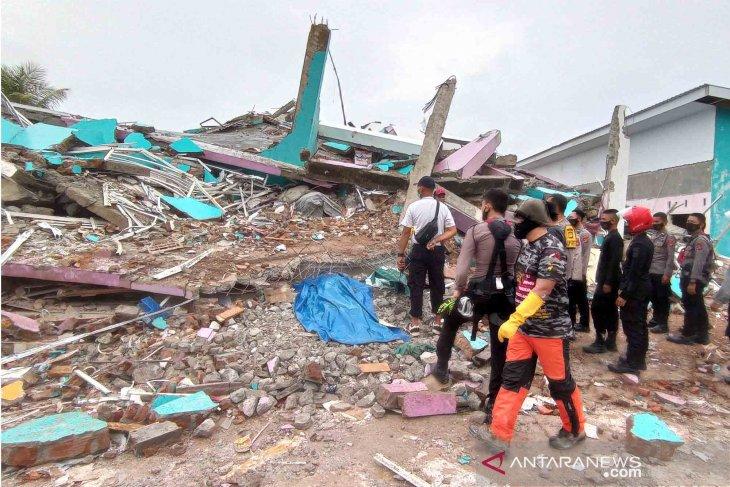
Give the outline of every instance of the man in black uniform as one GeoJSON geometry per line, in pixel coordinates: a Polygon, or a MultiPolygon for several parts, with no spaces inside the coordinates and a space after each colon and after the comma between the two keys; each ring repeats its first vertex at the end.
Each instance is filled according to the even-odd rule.
{"type": "Polygon", "coordinates": [[[596,332],[596,338],[593,344],[582,348],[585,353],[605,353],[609,351],[616,351],[616,335],[618,327],[618,310],[616,306],[616,301],[620,279],[620,265],[623,255],[623,240],[617,229],[619,220],[618,211],[614,209],[605,209],[600,216],[600,227],[608,232],[603,241],[596,274],[596,287],[592,301],[591,312],[596,332]]]}
{"type": "Polygon", "coordinates": [[[647,307],[651,288],[649,275],[654,249],[654,245],[645,232],[652,227],[653,219],[651,212],[648,208],[635,206],[625,211],[623,216],[628,225],[629,232],[633,237],[628,247],[626,259],[624,263],[620,287],[616,305],[621,309],[620,313],[623,329],[627,339],[626,357],[618,360],[616,364],[609,364],[608,369],[617,373],[629,373],[638,374],[640,370],[646,370],[646,354],[648,347],[647,307]]]}
{"type": "Polygon", "coordinates": [[[684,324],[680,335],[671,335],[666,338],[675,343],[688,345],[697,344],[709,344],[709,322],[703,294],[705,288],[710,281],[715,256],[710,237],[704,233],[706,222],[705,214],[699,213],[692,213],[688,218],[685,226],[690,235],[690,240],[680,254],[679,259],[681,268],[680,281],[680,288],[682,292],[682,304],[685,309],[684,324]]]}

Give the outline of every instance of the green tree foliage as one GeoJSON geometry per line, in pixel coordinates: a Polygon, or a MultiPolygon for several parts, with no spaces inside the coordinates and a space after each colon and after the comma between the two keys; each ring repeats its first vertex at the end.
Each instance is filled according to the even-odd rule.
{"type": "Polygon", "coordinates": [[[39,65],[31,62],[12,66],[2,64],[1,80],[2,92],[13,102],[45,108],[55,108],[66,99],[69,90],[65,88],[56,88],[49,85],[46,78],[46,70],[39,65]]]}

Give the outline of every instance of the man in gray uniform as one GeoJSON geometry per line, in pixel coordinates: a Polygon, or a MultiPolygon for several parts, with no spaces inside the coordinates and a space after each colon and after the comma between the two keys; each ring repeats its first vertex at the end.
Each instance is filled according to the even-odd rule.
{"type": "Polygon", "coordinates": [[[666,229],[667,221],[667,215],[663,212],[658,212],[653,214],[653,228],[646,232],[654,247],[653,257],[650,269],[650,280],[651,288],[650,299],[653,311],[652,319],[649,324],[651,333],[668,333],[668,320],[670,305],[670,281],[674,268],[674,256],[676,239],[667,233],[666,229]]]}
{"type": "Polygon", "coordinates": [[[574,263],[568,283],[569,307],[569,314],[575,331],[582,332],[589,332],[589,317],[590,313],[587,295],[587,284],[586,279],[591,249],[593,245],[593,235],[582,225],[586,218],[586,214],[581,208],[577,208],[569,215],[568,220],[578,233],[581,249],[580,253],[574,252],[574,263]],[[577,320],[577,315],[580,311],[580,321],[577,320]]]}
{"type": "Polygon", "coordinates": [[[703,294],[705,288],[709,282],[714,264],[714,252],[710,238],[704,232],[706,225],[706,219],[703,213],[692,213],[688,218],[685,226],[690,235],[690,240],[680,254],[679,259],[681,268],[680,281],[680,288],[682,292],[682,304],[685,309],[684,324],[680,335],[670,335],[666,338],[673,343],[689,345],[696,344],[701,344],[705,345],[709,343],[709,320],[703,294]]]}

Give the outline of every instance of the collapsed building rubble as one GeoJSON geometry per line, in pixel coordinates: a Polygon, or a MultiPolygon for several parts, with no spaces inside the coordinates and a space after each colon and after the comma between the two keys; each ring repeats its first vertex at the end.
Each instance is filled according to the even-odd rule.
{"type": "MultiPolygon", "coordinates": [[[[279,414],[288,430],[304,430],[333,417],[382,417],[388,409],[409,418],[480,409],[487,395],[482,369],[491,360],[483,334],[475,341],[460,335],[452,374],[458,382],[442,391],[426,380],[436,358],[427,338],[404,343],[368,343],[352,346],[320,340],[303,328],[293,309],[293,284],[318,275],[345,272],[361,278],[392,264],[397,222],[424,144],[392,133],[318,123],[318,99],[329,28],[315,24],[310,34],[298,97],[272,113],[248,113],[221,124],[211,118],[189,132],[176,133],[110,119],[94,120],[66,113],[3,102],[2,195],[3,464],[21,469],[80,455],[102,454],[109,458],[128,450],[141,457],[180,443],[184,435],[206,437],[252,417],[279,414]],[[56,423],[73,426],[60,433],[56,423]]],[[[545,191],[566,191],[565,186],[513,169],[516,157],[496,154],[502,133],[492,129],[470,141],[453,141],[438,133],[430,143],[432,174],[443,188],[461,232],[481,217],[475,202],[486,188],[500,187],[518,197],[541,197],[545,191]]],[[[396,326],[403,321],[400,288],[375,290],[376,325],[396,326]]],[[[255,436],[237,446],[245,453],[257,442],[255,436]]],[[[548,400],[533,403],[552,411],[548,400]]]]}

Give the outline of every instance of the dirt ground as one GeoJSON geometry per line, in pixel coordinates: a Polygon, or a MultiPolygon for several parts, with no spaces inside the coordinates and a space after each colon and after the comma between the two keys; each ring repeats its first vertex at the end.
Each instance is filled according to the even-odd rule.
{"type": "MultiPolygon", "coordinates": [[[[572,369],[583,395],[588,423],[597,426],[599,439],[588,439],[576,449],[559,454],[569,456],[568,463],[558,467],[558,454],[547,447],[547,437],[559,429],[560,421],[557,415],[543,415],[534,410],[520,414],[514,443],[503,464],[504,475],[481,465],[488,452],[466,430],[471,413],[407,420],[391,411],[382,419],[372,418],[365,409],[331,414],[331,420],[302,432],[281,427],[293,422],[290,413],[277,408],[275,413],[230,425],[229,430],[218,429],[210,439],[184,438],[184,452],[167,447],[149,458],[136,458],[128,452],[112,459],[97,458],[70,467],[62,477],[25,482],[15,475],[6,475],[2,482],[8,486],[25,485],[143,486],[264,485],[334,486],[345,485],[377,486],[408,485],[372,459],[379,452],[433,485],[469,486],[480,485],[727,485],[730,475],[727,452],[730,442],[730,389],[712,369],[727,366],[730,348],[724,334],[726,316],[710,313],[714,326],[711,346],[679,346],[666,341],[663,336],[651,335],[648,370],[642,376],[640,386],[628,386],[604,366],[617,357],[616,353],[595,357],[582,353],[581,346],[591,342],[591,335],[581,333],[572,348],[572,369]],[[580,457],[627,457],[624,447],[625,418],[629,413],[652,410],[686,440],[670,461],[641,460],[637,470],[613,470],[576,461],[580,457]],[[251,453],[235,453],[235,438],[255,433],[271,421],[251,453]],[[681,407],[658,402],[653,392],[662,391],[684,398],[688,403],[681,407]],[[514,459],[535,456],[555,457],[554,462],[520,467],[514,459]]],[[[539,370],[530,395],[549,395],[539,370]]],[[[677,331],[682,316],[673,314],[669,325],[677,331]]],[[[478,371],[488,376],[487,366],[478,371]]]]}

